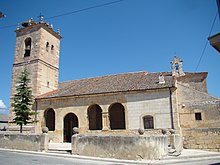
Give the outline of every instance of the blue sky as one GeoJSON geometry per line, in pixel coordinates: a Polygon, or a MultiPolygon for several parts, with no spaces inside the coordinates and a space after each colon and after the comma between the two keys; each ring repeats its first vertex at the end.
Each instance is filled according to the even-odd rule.
{"type": "MultiPolygon", "coordinates": [[[[63,38],[61,41],[59,81],[78,79],[120,73],[142,71],[154,72],[171,71],[170,62],[175,54],[183,60],[183,68],[185,72],[194,72],[207,40],[215,16],[217,12],[216,0],[124,0],[114,4],[80,12],[52,19],[45,20],[53,25],[55,31],[59,28],[63,38]]],[[[12,26],[31,18],[38,21],[38,17],[41,13],[47,18],[114,1],[115,0],[66,0],[62,1],[56,0],[40,0],[36,1],[24,0],[20,1],[6,0],[0,0],[0,10],[6,14],[6,18],[0,19],[0,67],[1,73],[0,96],[0,112],[6,113],[9,106],[9,100],[12,68],[15,45],[15,32],[16,26],[12,26]]],[[[197,71],[204,71],[209,73],[207,78],[208,90],[211,95],[220,98],[220,54],[208,44],[197,71]]],[[[220,19],[217,17],[211,33],[212,36],[220,31],[220,19]]]]}

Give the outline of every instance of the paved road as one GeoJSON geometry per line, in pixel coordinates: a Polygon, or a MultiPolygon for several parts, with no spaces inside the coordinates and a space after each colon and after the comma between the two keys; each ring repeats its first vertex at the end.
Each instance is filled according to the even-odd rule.
{"type": "Polygon", "coordinates": [[[54,155],[44,154],[40,154],[36,152],[28,152],[8,150],[0,149],[0,165],[117,165],[138,164],[145,164],[156,165],[160,164],[165,165],[172,165],[176,164],[181,165],[220,165],[220,153],[216,153],[204,152],[208,154],[204,155],[204,153],[200,151],[187,151],[188,153],[182,156],[183,157],[162,160],[146,161],[132,161],[134,162],[128,161],[115,161],[108,159],[100,161],[98,158],[93,159],[89,158],[84,159],[86,158],[79,157],[81,158],[65,155],[56,154],[54,155]],[[191,156],[188,154],[192,154],[191,156]]]}
{"type": "Polygon", "coordinates": [[[182,160],[176,160],[164,161],[162,160],[158,162],[155,162],[152,164],[156,165],[160,164],[165,165],[178,165],[176,164],[181,165],[220,165],[220,157],[217,157],[213,156],[215,157],[203,158],[187,158],[184,160],[180,159],[182,160]]]}
{"type": "Polygon", "coordinates": [[[26,153],[19,153],[17,152],[3,151],[1,149],[0,154],[0,165],[112,165],[117,163],[106,162],[91,160],[86,160],[71,158],[59,157],[47,155],[41,155],[26,153]]]}

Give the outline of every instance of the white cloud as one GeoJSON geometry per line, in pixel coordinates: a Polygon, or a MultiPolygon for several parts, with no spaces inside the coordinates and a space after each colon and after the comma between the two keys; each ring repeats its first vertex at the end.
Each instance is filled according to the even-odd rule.
{"type": "Polygon", "coordinates": [[[0,109],[6,109],[7,108],[3,101],[1,99],[0,101],[0,109]]]}

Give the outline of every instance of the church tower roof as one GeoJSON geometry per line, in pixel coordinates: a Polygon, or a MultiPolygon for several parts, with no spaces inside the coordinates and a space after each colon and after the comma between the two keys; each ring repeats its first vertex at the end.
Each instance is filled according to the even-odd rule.
{"type": "Polygon", "coordinates": [[[27,31],[31,29],[32,31],[37,30],[41,28],[43,28],[48,32],[55,36],[57,39],[61,39],[62,38],[60,34],[60,33],[59,29],[56,33],[56,31],[54,31],[53,26],[48,23],[47,23],[43,21],[43,17],[41,16],[40,15],[40,20],[39,22],[35,22],[32,18],[29,19],[24,22],[21,23],[21,27],[20,25],[18,25],[16,30],[15,31],[17,35],[17,36],[21,34],[21,35],[27,31]]]}

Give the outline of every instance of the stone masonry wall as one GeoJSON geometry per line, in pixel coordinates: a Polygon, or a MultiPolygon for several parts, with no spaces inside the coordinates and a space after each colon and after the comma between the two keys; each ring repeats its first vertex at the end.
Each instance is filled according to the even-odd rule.
{"type": "Polygon", "coordinates": [[[5,132],[0,132],[0,148],[13,149],[21,150],[38,151],[47,150],[48,146],[48,138],[47,134],[35,135],[37,134],[24,134],[5,132]]]}
{"type": "Polygon", "coordinates": [[[45,126],[45,122],[44,113],[48,108],[53,108],[55,112],[55,131],[49,131],[50,139],[54,142],[63,142],[63,129],[64,117],[69,113],[73,113],[77,116],[79,124],[79,133],[82,134],[90,133],[109,134],[114,134],[114,132],[120,132],[120,134],[129,134],[130,130],[138,130],[139,128],[143,128],[143,116],[148,115],[152,115],[154,119],[154,129],[171,129],[170,103],[169,92],[168,90],[150,90],[148,91],[134,92],[130,92],[124,93],[99,95],[75,97],[64,98],[60,98],[44,100],[37,100],[38,112],[38,116],[37,120],[39,121],[37,124],[38,132],[40,132],[41,128],[45,126]],[[126,130],[112,130],[110,129],[108,112],[109,108],[113,103],[120,103],[124,106],[125,112],[125,120],[126,130]],[[89,130],[89,123],[88,118],[87,111],[90,106],[98,103],[102,110],[103,124],[104,131],[89,130]]]}
{"type": "Polygon", "coordinates": [[[220,128],[210,129],[212,128],[207,128],[205,129],[184,129],[183,132],[184,136],[184,140],[183,142],[184,148],[196,149],[200,149],[210,151],[215,151],[220,152],[220,128]]]}
{"type": "Polygon", "coordinates": [[[149,159],[147,160],[159,159],[164,156],[167,155],[168,151],[168,143],[167,136],[152,136],[148,137],[138,136],[114,136],[80,135],[73,135],[72,138],[72,154],[101,157],[113,158],[124,159],[134,160],[149,159]]]}
{"type": "MultiPolygon", "coordinates": [[[[177,89],[178,97],[178,104],[180,120],[180,124],[182,129],[183,142],[183,148],[198,149],[213,151],[220,151],[220,112],[219,114],[220,106],[220,99],[212,97],[208,93],[204,92],[206,88],[202,90],[198,90],[186,83],[178,83],[178,91],[177,89]],[[200,115],[199,118],[195,115],[200,115]]],[[[205,82],[201,82],[201,84],[203,83],[205,82]]]]}

